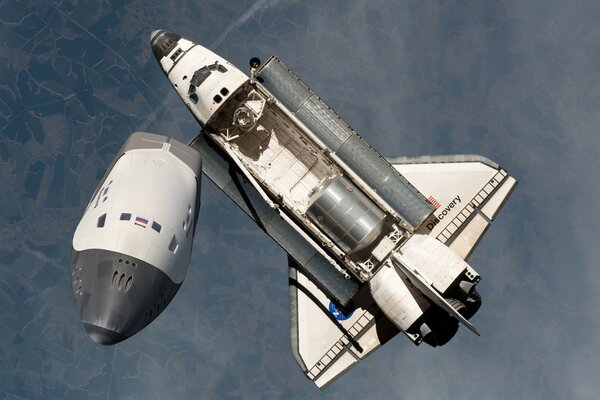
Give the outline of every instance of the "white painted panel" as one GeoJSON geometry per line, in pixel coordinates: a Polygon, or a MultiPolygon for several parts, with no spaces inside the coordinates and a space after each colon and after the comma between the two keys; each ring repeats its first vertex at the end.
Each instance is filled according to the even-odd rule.
{"type": "Polygon", "coordinates": [[[346,351],[324,372],[315,380],[315,384],[320,388],[324,386],[339,375],[356,364],[357,360],[347,351],[346,351]]]}
{"type": "Polygon", "coordinates": [[[437,289],[440,293],[444,293],[459,276],[467,269],[468,265],[464,260],[458,257],[443,244],[431,236],[415,234],[400,248],[400,252],[416,267],[421,275],[437,289]]]}
{"type": "Polygon", "coordinates": [[[466,225],[462,231],[449,246],[459,257],[466,259],[471,253],[478,242],[489,226],[488,222],[479,214],[475,214],[472,220],[466,225]]]}
{"type": "Polygon", "coordinates": [[[437,202],[433,217],[427,220],[420,232],[436,236],[447,226],[442,221],[449,222],[458,215],[473,198],[496,174],[497,170],[480,162],[462,162],[457,163],[415,164],[397,164],[393,166],[404,176],[427,198],[432,198],[431,202],[437,202]],[[431,222],[432,218],[437,218],[438,222],[431,222]]]}
{"type": "MultiPolygon", "coordinates": [[[[343,333],[340,330],[331,320],[328,315],[321,310],[303,291],[298,291],[298,320],[299,330],[298,334],[300,355],[309,369],[314,366],[329,349],[339,340],[343,333]]],[[[323,307],[329,307],[329,301],[325,295],[311,282],[304,275],[298,274],[298,283],[308,289],[311,293],[317,297],[323,307]]]]}
{"type": "Polygon", "coordinates": [[[500,210],[502,206],[506,200],[510,195],[512,191],[515,187],[517,183],[513,177],[508,177],[502,185],[487,202],[482,208],[481,210],[490,220],[494,219],[500,210]]]}
{"type": "Polygon", "coordinates": [[[394,267],[387,265],[380,269],[376,275],[369,282],[373,298],[379,307],[385,314],[399,329],[404,331],[408,330],[415,321],[422,316],[424,312],[428,307],[427,302],[421,301],[416,301],[421,298],[418,294],[410,290],[407,284],[394,267]]]}

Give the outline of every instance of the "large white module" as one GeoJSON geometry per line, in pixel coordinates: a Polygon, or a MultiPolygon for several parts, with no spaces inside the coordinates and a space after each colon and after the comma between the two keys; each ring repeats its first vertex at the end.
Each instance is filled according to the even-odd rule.
{"type": "Polygon", "coordinates": [[[184,279],[189,266],[193,239],[199,207],[201,157],[197,152],[179,142],[160,135],[139,132],[131,135],[113,161],[92,197],[74,234],[71,272],[75,302],[85,329],[94,340],[103,344],[114,344],[134,334],[156,318],[173,298],[184,279]]]}

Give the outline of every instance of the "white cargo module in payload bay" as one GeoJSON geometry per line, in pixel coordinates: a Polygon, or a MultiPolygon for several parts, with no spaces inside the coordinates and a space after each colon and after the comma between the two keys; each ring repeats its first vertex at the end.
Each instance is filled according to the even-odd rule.
{"type": "Polygon", "coordinates": [[[383,158],[275,56],[261,66],[257,58],[250,61],[250,78],[218,54],[167,30],[152,32],[151,47],[163,71],[203,129],[188,146],[161,135],[136,132],[128,139],[100,182],[74,234],[71,266],[74,300],[85,329],[93,340],[104,345],[119,343],[145,327],[164,310],[178,290],[188,270],[200,203],[200,177],[203,172],[288,253],[292,353],[304,373],[321,389],[400,332],[417,345],[423,342],[435,347],[447,343],[455,334],[460,323],[479,334],[469,321],[482,304],[475,287],[481,276],[465,262],[517,183],[504,169],[484,157],[467,155],[383,158]]]}

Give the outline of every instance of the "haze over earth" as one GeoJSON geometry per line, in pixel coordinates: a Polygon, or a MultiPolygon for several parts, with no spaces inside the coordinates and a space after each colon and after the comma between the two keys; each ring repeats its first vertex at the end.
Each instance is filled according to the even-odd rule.
{"type": "Polygon", "coordinates": [[[351,0],[345,1],[140,1],[118,2],[35,0],[0,2],[0,400],[31,399],[533,399],[597,399],[600,388],[600,247],[598,243],[600,178],[600,3],[594,0],[432,1],[351,0]],[[299,370],[290,351],[286,254],[207,179],[203,179],[202,206],[191,267],[180,291],[166,311],[144,331],[114,347],[103,347],[89,340],[78,318],[71,294],[69,267],[72,235],[98,180],[124,141],[134,130],[165,134],[187,143],[200,129],[167,81],[152,54],[148,40],[153,29],[172,30],[215,51],[244,70],[250,57],[277,55],[383,155],[480,154],[495,160],[520,181],[519,185],[469,261],[484,277],[478,286],[484,304],[472,322],[483,334],[478,338],[463,327],[450,343],[442,348],[416,347],[401,335],[321,392],[299,370]]]}

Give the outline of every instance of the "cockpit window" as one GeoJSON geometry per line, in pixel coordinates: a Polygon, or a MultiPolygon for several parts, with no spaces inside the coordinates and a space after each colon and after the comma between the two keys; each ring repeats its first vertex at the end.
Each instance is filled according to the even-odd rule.
{"type": "Polygon", "coordinates": [[[194,104],[198,104],[197,103],[199,99],[196,93],[196,88],[194,85],[190,85],[188,91],[188,93],[189,97],[194,104]]]}
{"type": "Polygon", "coordinates": [[[215,63],[208,66],[208,69],[211,71],[217,71],[223,73],[227,72],[227,69],[223,66],[215,62],[215,63]]]}
{"type": "Polygon", "coordinates": [[[190,84],[195,86],[197,87],[199,86],[210,76],[211,72],[207,66],[201,68],[194,73],[192,78],[190,82],[190,84]]]}
{"type": "Polygon", "coordinates": [[[210,65],[205,66],[197,70],[193,75],[190,81],[190,85],[188,91],[188,95],[191,101],[196,104],[199,99],[196,93],[196,88],[202,85],[203,82],[211,75],[211,71],[217,71],[221,73],[227,72],[227,68],[223,66],[216,62],[210,65]]]}
{"type": "Polygon", "coordinates": [[[191,78],[190,84],[198,87],[209,77],[212,71],[217,71],[221,73],[227,72],[227,69],[223,66],[215,62],[215,63],[201,68],[196,71],[193,75],[192,80],[191,78]]]}

